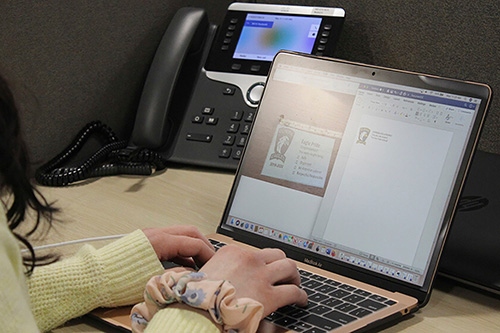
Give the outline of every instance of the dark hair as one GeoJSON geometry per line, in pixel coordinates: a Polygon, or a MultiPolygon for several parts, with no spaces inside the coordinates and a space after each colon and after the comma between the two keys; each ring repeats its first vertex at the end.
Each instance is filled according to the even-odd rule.
{"type": "Polygon", "coordinates": [[[53,255],[36,256],[33,248],[27,238],[37,230],[42,220],[46,220],[51,227],[53,213],[57,211],[30,182],[30,166],[26,146],[22,138],[18,110],[12,93],[5,79],[0,74],[0,194],[10,193],[6,204],[8,226],[14,235],[28,250],[29,254],[23,256],[23,262],[27,270],[27,275],[31,274],[35,266],[47,264],[56,261],[57,257],[53,255]],[[33,209],[36,215],[34,226],[22,235],[15,231],[25,219],[28,209],[33,209]]]}

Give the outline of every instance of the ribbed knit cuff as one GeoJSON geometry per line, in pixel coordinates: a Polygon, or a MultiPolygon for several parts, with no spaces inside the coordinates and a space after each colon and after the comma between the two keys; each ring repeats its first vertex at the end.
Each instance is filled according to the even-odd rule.
{"type": "Polygon", "coordinates": [[[152,276],[162,274],[164,269],[157,257],[156,253],[147,238],[141,230],[138,230],[112,243],[97,250],[97,255],[102,265],[104,275],[107,279],[107,292],[110,303],[102,305],[112,307],[132,304],[140,301],[146,284],[152,276]]]}
{"type": "Polygon", "coordinates": [[[166,331],[167,327],[169,332],[186,332],[209,333],[217,333],[222,331],[222,327],[214,323],[207,311],[196,309],[183,304],[173,304],[159,311],[151,320],[145,330],[145,333],[152,332],[159,332],[166,331]]]}

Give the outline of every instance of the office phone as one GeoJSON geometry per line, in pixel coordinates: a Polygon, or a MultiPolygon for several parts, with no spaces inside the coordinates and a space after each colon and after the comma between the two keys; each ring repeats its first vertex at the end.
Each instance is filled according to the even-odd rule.
{"type": "Polygon", "coordinates": [[[233,170],[237,167],[248,135],[273,57],[281,49],[332,57],[344,20],[345,10],[338,8],[247,3],[231,3],[222,24],[218,27],[209,23],[205,9],[188,7],[182,8],[175,14],[160,42],[148,73],[140,100],[130,141],[120,141],[108,127],[98,122],[88,124],[66,150],[38,169],[35,176],[39,183],[50,186],[63,186],[86,178],[120,174],[136,174],[147,175],[164,167],[170,162],[233,170]],[[76,155],[86,140],[99,131],[106,145],[79,166],[62,167],[76,155]]]}
{"type": "Polygon", "coordinates": [[[273,57],[281,48],[307,53],[331,56],[339,36],[345,13],[343,9],[337,8],[294,6],[247,3],[234,3],[229,6],[223,22],[219,28],[209,24],[203,9],[183,8],[177,13],[162,39],[148,74],[139,106],[131,139],[131,146],[146,147],[159,152],[167,161],[227,169],[235,169],[239,161],[265,82],[273,57]]]}

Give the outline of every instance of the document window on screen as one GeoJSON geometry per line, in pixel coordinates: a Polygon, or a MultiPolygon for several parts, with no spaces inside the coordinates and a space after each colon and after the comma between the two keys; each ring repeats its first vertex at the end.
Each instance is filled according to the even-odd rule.
{"type": "Polygon", "coordinates": [[[275,70],[272,85],[280,94],[270,92],[263,103],[248,146],[240,178],[227,223],[272,237],[337,259],[416,284],[421,284],[442,218],[443,210],[449,199],[449,188],[456,172],[457,161],[461,156],[463,143],[468,136],[478,101],[464,97],[391,84],[283,65],[275,70]],[[396,246],[400,251],[392,251],[396,246]]]}

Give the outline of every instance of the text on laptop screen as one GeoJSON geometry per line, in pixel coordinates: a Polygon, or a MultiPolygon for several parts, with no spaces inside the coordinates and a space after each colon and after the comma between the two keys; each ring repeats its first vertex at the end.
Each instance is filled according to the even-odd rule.
{"type": "Polygon", "coordinates": [[[289,50],[307,53],[311,53],[321,25],[322,17],[293,16],[274,14],[248,14],[245,21],[233,58],[240,59],[271,61],[277,52],[281,50],[289,50]]]}
{"type": "Polygon", "coordinates": [[[268,84],[240,169],[240,176],[226,223],[228,226],[263,235],[337,260],[414,284],[422,285],[450,195],[454,179],[480,100],[463,96],[364,79],[323,71],[278,64],[269,77],[268,84]]]}

